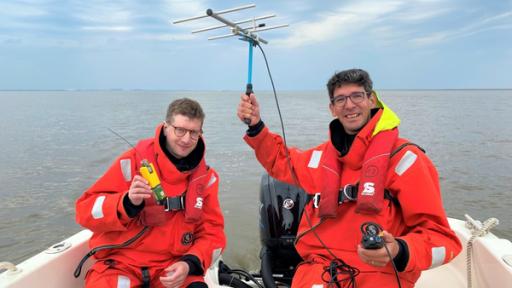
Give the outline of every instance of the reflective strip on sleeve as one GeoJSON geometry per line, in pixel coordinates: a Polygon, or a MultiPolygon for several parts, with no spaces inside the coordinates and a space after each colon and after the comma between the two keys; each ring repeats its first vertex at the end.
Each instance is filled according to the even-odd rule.
{"type": "Polygon", "coordinates": [[[318,168],[320,159],[321,159],[322,153],[322,151],[316,150],[315,149],[312,153],[308,166],[308,167],[313,168],[318,168]]]}
{"type": "Polygon", "coordinates": [[[95,219],[99,219],[104,217],[103,210],[103,204],[106,197],[107,196],[102,195],[102,196],[97,197],[94,203],[91,213],[93,218],[95,219]]]}
{"type": "Polygon", "coordinates": [[[130,280],[127,276],[121,275],[119,275],[117,280],[117,288],[130,288],[130,280]]]}
{"type": "Polygon", "coordinates": [[[432,263],[430,267],[430,269],[437,267],[443,264],[445,259],[446,253],[446,248],[444,247],[433,247],[432,250],[432,263]]]}
{"type": "Polygon", "coordinates": [[[216,182],[217,178],[216,179],[215,175],[212,174],[212,175],[207,185],[207,188],[214,184],[216,182]]]}
{"type": "Polygon", "coordinates": [[[120,160],[121,172],[122,170],[123,178],[126,180],[124,181],[130,182],[132,178],[131,171],[131,159],[122,159],[120,160]]]}
{"type": "Polygon", "coordinates": [[[310,287],[313,288],[323,288],[324,287],[323,284],[314,284],[310,287]]]}
{"type": "Polygon", "coordinates": [[[405,172],[413,165],[417,158],[416,154],[410,151],[406,151],[406,153],[404,154],[395,168],[395,172],[400,176],[405,172]]]}

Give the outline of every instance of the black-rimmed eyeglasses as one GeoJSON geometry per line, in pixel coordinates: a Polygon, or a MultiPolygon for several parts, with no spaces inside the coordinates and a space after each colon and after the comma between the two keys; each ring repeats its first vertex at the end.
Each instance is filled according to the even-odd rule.
{"type": "Polygon", "coordinates": [[[346,102],[349,97],[351,101],[356,104],[362,102],[365,97],[366,96],[370,94],[364,91],[356,91],[358,92],[354,92],[349,95],[340,95],[336,96],[331,99],[331,103],[336,106],[343,106],[346,102]]]}

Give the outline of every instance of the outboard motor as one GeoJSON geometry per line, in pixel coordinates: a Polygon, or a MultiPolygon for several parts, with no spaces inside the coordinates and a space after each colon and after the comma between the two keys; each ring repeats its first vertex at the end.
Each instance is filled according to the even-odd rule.
{"type": "Polygon", "coordinates": [[[260,238],[262,247],[260,252],[261,266],[261,274],[265,287],[276,287],[275,282],[291,285],[291,281],[297,265],[302,260],[296,251],[294,245],[299,224],[306,201],[306,194],[302,189],[279,181],[271,177],[265,173],[262,177],[260,188],[260,238]]]}

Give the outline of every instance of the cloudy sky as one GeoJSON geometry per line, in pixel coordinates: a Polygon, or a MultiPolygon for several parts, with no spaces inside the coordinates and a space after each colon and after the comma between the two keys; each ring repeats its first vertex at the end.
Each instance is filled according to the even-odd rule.
{"type": "MultiPolygon", "coordinates": [[[[252,3],[256,4],[255,8],[223,15],[227,19],[234,21],[276,13],[276,18],[261,21],[267,25],[289,24],[289,28],[260,32],[261,37],[270,42],[263,46],[278,90],[299,90],[324,89],[325,81],[336,71],[356,67],[368,69],[378,89],[467,89],[512,88],[512,0],[348,0],[328,1],[306,0],[258,1],[251,2],[210,0],[187,1],[183,0],[127,0],[123,1],[81,0],[0,0],[0,90],[51,89],[109,89],[242,90],[247,79],[247,44],[234,37],[208,42],[208,37],[230,33],[228,29],[192,34],[192,30],[217,25],[216,20],[209,18],[178,24],[171,24],[175,20],[204,14],[207,7],[217,11],[252,3]]],[[[255,49],[253,79],[256,90],[267,90],[271,87],[260,51],[255,49]]]]}

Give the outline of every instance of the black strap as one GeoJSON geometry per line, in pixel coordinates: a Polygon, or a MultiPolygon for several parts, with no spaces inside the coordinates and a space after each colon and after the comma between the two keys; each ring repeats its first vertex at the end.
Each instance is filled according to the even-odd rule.
{"type": "Polygon", "coordinates": [[[357,200],[358,188],[358,183],[354,184],[356,185],[351,185],[349,184],[344,186],[344,188],[339,191],[338,198],[338,204],[349,201],[355,201],[357,200]]]}
{"type": "Polygon", "coordinates": [[[185,194],[180,196],[174,197],[166,197],[166,199],[161,201],[165,202],[163,204],[165,208],[165,211],[175,211],[184,210],[185,208],[185,194]]]}
{"type": "MultiPolygon", "coordinates": [[[[359,183],[354,184],[356,185],[347,184],[344,188],[339,190],[338,197],[338,206],[346,202],[355,201],[357,200],[358,190],[359,183]]],[[[308,193],[306,203],[313,201],[313,208],[317,208],[320,201],[320,197],[321,197],[320,193],[316,193],[312,195],[308,193]]],[[[387,199],[399,207],[399,202],[397,198],[391,194],[390,190],[384,189],[384,198],[387,199]]]]}
{"type": "Polygon", "coordinates": [[[405,143],[396,148],[395,150],[390,153],[390,158],[391,158],[399,152],[404,148],[407,146],[414,146],[416,147],[424,153],[426,153],[426,152],[423,148],[416,144],[414,143],[409,142],[405,143]]]}
{"type": "Polygon", "coordinates": [[[148,267],[141,267],[142,277],[142,288],[150,288],[150,276],[149,272],[148,267]]]}

